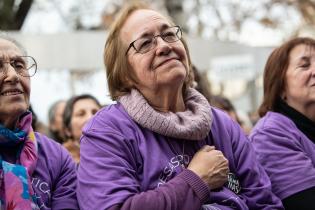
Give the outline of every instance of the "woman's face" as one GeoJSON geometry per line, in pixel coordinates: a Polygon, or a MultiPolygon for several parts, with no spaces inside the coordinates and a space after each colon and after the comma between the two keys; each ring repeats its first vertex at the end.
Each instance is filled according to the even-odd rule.
{"type": "Polygon", "coordinates": [[[303,114],[307,115],[310,111],[310,107],[314,112],[315,98],[315,48],[302,44],[293,48],[289,56],[289,65],[286,74],[286,85],[283,97],[289,105],[297,110],[303,114]]]}
{"type": "MultiPolygon", "coordinates": [[[[138,53],[136,51],[132,46],[127,55],[129,65],[139,81],[135,85],[141,92],[146,91],[156,91],[164,87],[169,87],[182,86],[188,71],[188,59],[186,51],[183,44],[180,40],[170,43],[166,42],[160,37],[156,37],[156,46],[152,49],[144,54],[138,53]]],[[[137,10],[130,15],[123,26],[119,37],[124,41],[126,46],[128,46],[134,41],[140,38],[155,36],[165,32],[168,28],[173,26],[165,17],[155,11],[142,9],[141,10],[137,10]]]]}
{"type": "Polygon", "coordinates": [[[0,61],[1,59],[0,69],[0,123],[9,128],[14,128],[17,121],[20,115],[24,113],[29,107],[30,89],[30,78],[26,77],[20,76],[15,70],[8,62],[13,59],[17,56],[22,56],[23,54],[17,46],[11,42],[0,38],[0,61]]]}
{"type": "Polygon", "coordinates": [[[71,129],[72,138],[77,141],[79,140],[82,133],[82,129],[85,124],[100,108],[93,99],[82,99],[75,102],[77,103],[74,104],[70,127],[71,129]]]}

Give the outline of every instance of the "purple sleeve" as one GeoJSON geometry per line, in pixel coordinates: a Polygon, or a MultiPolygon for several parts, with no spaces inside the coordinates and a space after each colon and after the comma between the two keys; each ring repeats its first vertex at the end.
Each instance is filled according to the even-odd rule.
{"type": "Polygon", "coordinates": [[[301,191],[309,188],[315,185],[315,169],[314,164],[311,159],[303,149],[300,141],[300,137],[294,135],[290,132],[285,132],[279,129],[269,128],[264,128],[257,131],[250,137],[257,153],[259,160],[269,175],[271,180],[274,192],[282,199],[301,191]]]}
{"type": "Polygon", "coordinates": [[[82,210],[101,209],[107,209],[111,207],[114,209],[119,209],[138,210],[143,208],[153,210],[173,210],[177,209],[184,210],[199,210],[204,202],[208,200],[210,196],[210,192],[207,186],[199,177],[189,170],[185,170],[167,183],[155,189],[142,192],[137,175],[137,158],[136,143],[126,139],[113,130],[104,128],[101,133],[93,131],[84,132],[81,142],[81,158],[78,173],[78,185],[77,194],[80,207],[82,210]]]}
{"type": "Polygon", "coordinates": [[[154,190],[152,190],[142,193],[137,194],[128,198],[123,204],[119,205],[115,205],[109,208],[109,210],[137,210],[142,209],[145,205],[145,209],[156,210],[195,210],[199,210],[202,203],[208,200],[209,192],[206,185],[204,188],[203,185],[202,180],[198,177],[192,172],[188,170],[185,170],[169,182],[154,190]]]}
{"type": "Polygon", "coordinates": [[[59,151],[60,151],[60,162],[58,167],[60,167],[58,170],[60,171],[59,175],[56,180],[53,187],[54,187],[54,191],[52,192],[51,199],[51,203],[52,209],[71,209],[75,210],[79,209],[76,197],[76,168],[75,164],[69,154],[64,148],[59,145],[57,145],[61,147],[59,151]]]}
{"type": "Polygon", "coordinates": [[[233,123],[232,128],[232,144],[234,160],[235,170],[238,176],[241,181],[241,193],[239,194],[240,198],[245,201],[249,209],[268,209],[272,210],[277,209],[283,209],[282,203],[278,197],[273,194],[271,187],[271,183],[269,178],[263,168],[258,161],[253,147],[250,142],[241,129],[237,123],[233,123]]]}

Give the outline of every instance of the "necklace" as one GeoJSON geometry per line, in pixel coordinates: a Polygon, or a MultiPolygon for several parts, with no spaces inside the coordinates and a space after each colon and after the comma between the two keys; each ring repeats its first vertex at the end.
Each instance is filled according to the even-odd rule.
{"type": "Polygon", "coordinates": [[[185,142],[183,139],[182,146],[182,157],[180,163],[183,169],[186,168],[185,163],[185,155],[184,157],[185,153],[185,142]]]}

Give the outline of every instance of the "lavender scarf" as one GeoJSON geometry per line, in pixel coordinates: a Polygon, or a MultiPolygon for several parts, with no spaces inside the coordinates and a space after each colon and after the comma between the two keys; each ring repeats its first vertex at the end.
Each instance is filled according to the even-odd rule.
{"type": "Polygon", "coordinates": [[[154,110],[138,90],[134,89],[128,94],[120,97],[118,101],[120,102],[132,119],[143,127],[165,136],[188,140],[203,140],[209,133],[212,121],[212,112],[209,104],[205,97],[193,88],[189,88],[185,95],[184,102],[187,109],[183,112],[161,112],[154,110]]]}

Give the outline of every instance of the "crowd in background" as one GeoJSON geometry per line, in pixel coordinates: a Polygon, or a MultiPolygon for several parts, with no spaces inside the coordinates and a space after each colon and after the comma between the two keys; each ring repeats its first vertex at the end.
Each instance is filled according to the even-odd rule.
{"type": "MultiPolygon", "coordinates": [[[[61,144],[69,151],[76,163],[79,163],[80,153],[79,155],[80,145],[80,138],[84,124],[101,108],[106,105],[101,105],[99,101],[91,94],[83,94],[79,95],[75,95],[66,100],[59,100],[53,103],[49,108],[47,112],[48,118],[48,125],[46,125],[38,119],[36,112],[30,106],[30,110],[33,114],[33,127],[35,131],[42,133],[61,144]]],[[[255,120],[251,121],[249,125],[244,123],[239,116],[231,101],[226,97],[222,95],[213,95],[211,89],[211,85],[206,77],[199,75],[201,74],[197,68],[193,65],[194,77],[194,83],[195,89],[202,93],[211,105],[212,106],[223,110],[229,114],[231,118],[241,126],[246,134],[249,134],[251,127],[255,124],[255,120]]],[[[249,116],[245,116],[248,118],[243,120],[248,120],[249,116]]]]}
{"type": "Polygon", "coordinates": [[[102,106],[96,98],[90,94],[82,94],[73,96],[67,100],[59,100],[52,104],[48,111],[49,124],[46,126],[41,122],[38,119],[35,111],[31,109],[33,116],[33,127],[35,131],[40,132],[46,135],[52,139],[63,145],[70,153],[75,162],[79,164],[80,154],[80,146],[79,142],[83,127],[85,124],[102,106]]]}
{"type": "MultiPolygon", "coordinates": [[[[84,124],[100,109],[106,105],[101,105],[99,101],[91,94],[83,94],[79,95],[75,95],[67,100],[59,100],[53,103],[47,112],[49,121],[47,126],[37,118],[36,112],[30,106],[30,110],[33,114],[33,127],[35,131],[42,133],[61,144],[69,151],[76,163],[79,163],[80,138],[84,124]]],[[[194,72],[195,86],[196,90],[203,94],[211,105],[223,110],[229,114],[231,118],[241,126],[246,134],[249,134],[251,126],[256,122],[252,120],[250,125],[244,123],[237,114],[237,111],[230,100],[226,97],[222,95],[213,95],[211,92],[211,85],[206,77],[202,77],[195,66],[193,68],[194,72]]]]}
{"type": "Polygon", "coordinates": [[[35,75],[37,68],[36,60],[27,54],[24,48],[16,41],[4,36],[0,40],[0,209],[99,209],[122,210],[155,209],[159,210],[260,209],[311,209],[315,191],[315,40],[311,38],[293,38],[275,49],[270,55],[265,66],[263,82],[264,86],[263,102],[257,111],[260,118],[254,120],[249,127],[238,114],[231,102],[223,96],[212,95],[208,81],[191,62],[188,47],[180,27],[174,24],[169,18],[141,3],[133,3],[124,8],[110,30],[104,49],[104,60],[110,96],[117,103],[104,106],[91,94],[76,95],[66,100],[56,101],[47,111],[49,118],[48,127],[40,122],[30,104],[30,78],[35,75]]]}

